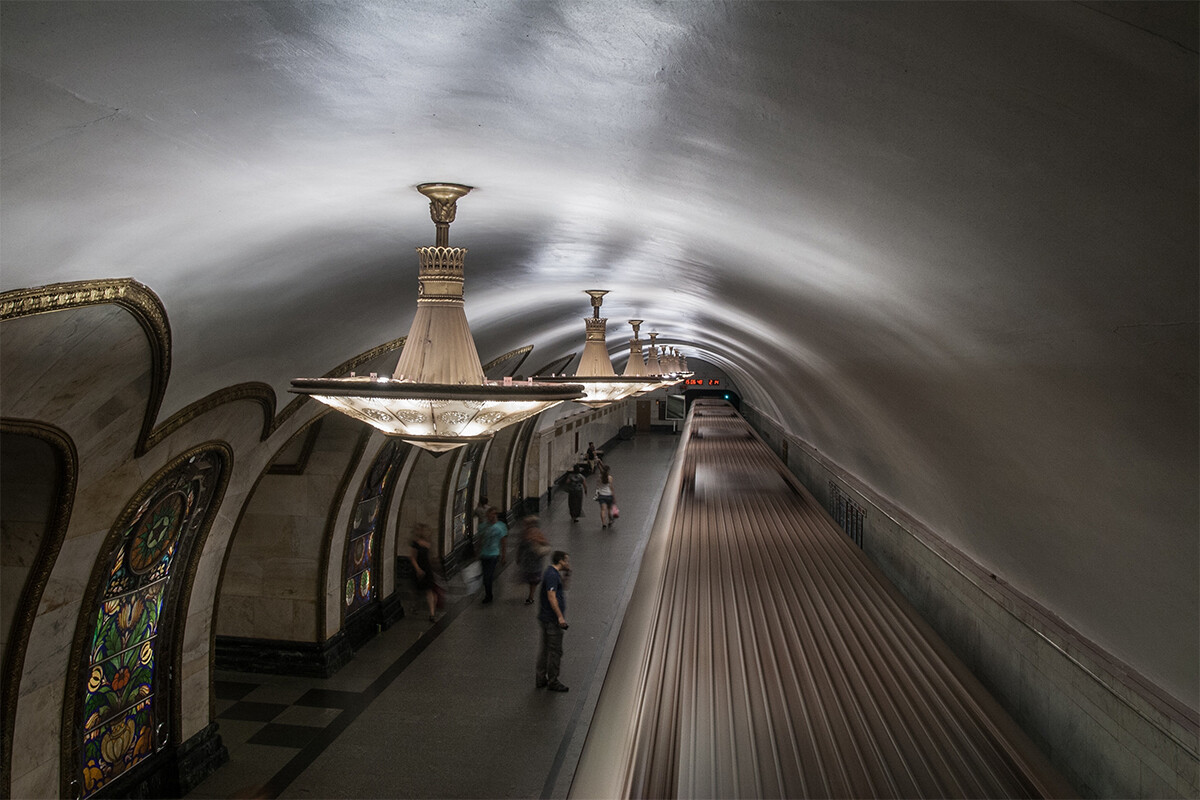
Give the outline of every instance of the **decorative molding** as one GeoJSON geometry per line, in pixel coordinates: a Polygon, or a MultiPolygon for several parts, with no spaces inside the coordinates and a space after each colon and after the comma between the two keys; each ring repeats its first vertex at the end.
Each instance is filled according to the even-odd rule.
{"type": "Polygon", "coordinates": [[[149,450],[152,428],[165,395],[171,364],[171,333],[164,307],[159,297],[148,287],[131,278],[118,278],[70,282],[10,291],[0,294],[0,322],[35,315],[109,304],[120,306],[129,312],[141,326],[145,332],[151,352],[151,387],[140,433],[135,448],[135,456],[141,456],[149,450]]]}
{"type": "Polygon", "coordinates": [[[510,368],[506,368],[500,376],[514,376],[533,349],[533,345],[528,345],[509,352],[494,359],[483,366],[483,371],[490,379],[494,379],[488,372],[502,364],[507,360],[520,357],[510,368]]]}
{"type": "Polygon", "coordinates": [[[78,481],[78,455],[73,442],[62,430],[36,421],[9,419],[0,419],[0,433],[38,438],[55,451],[57,464],[55,504],[36,556],[21,592],[16,612],[13,619],[3,663],[3,680],[0,684],[3,712],[0,722],[0,796],[11,797],[13,738],[22,673],[30,636],[44,590],[61,548],[69,523],[78,481]]]}
{"type": "MultiPolygon", "coordinates": [[[[24,317],[108,304],[120,306],[129,312],[145,331],[151,352],[151,383],[146,410],[134,451],[135,457],[140,457],[180,428],[206,413],[226,403],[247,400],[257,402],[262,406],[265,419],[262,437],[264,441],[307,402],[308,396],[298,396],[276,413],[277,398],[271,386],[256,382],[242,383],[216,391],[177,412],[156,428],[155,423],[165,395],[170,374],[172,338],[167,314],[160,298],[147,286],[131,278],[113,278],[78,281],[0,292],[0,322],[24,317]]],[[[384,343],[347,360],[322,377],[340,377],[385,353],[402,350],[407,336],[384,343]]],[[[324,409],[318,413],[322,416],[330,410],[324,409]]],[[[502,357],[510,357],[519,350],[502,357]]]]}
{"type": "Polygon", "coordinates": [[[301,452],[294,463],[282,463],[273,460],[263,474],[288,475],[296,476],[304,473],[316,443],[325,415],[319,415],[307,424],[280,447],[280,450],[288,445],[298,436],[304,436],[304,441],[301,447],[301,452]]]}
{"type": "Polygon", "coordinates": [[[572,353],[565,357],[552,361],[534,372],[532,376],[537,377],[545,375],[562,374],[575,357],[577,353],[572,353]]]}
{"type": "MultiPolygon", "coordinates": [[[[362,353],[341,364],[325,374],[322,378],[343,377],[352,371],[356,371],[357,367],[389,352],[402,350],[407,336],[394,339],[362,353]]],[[[310,398],[306,395],[300,395],[288,403],[279,413],[275,423],[277,427],[299,410],[310,398]]],[[[329,413],[330,409],[325,408],[322,413],[329,413]]]]}
{"type": "Polygon", "coordinates": [[[146,444],[146,451],[150,450],[178,430],[201,416],[225,404],[246,400],[257,403],[262,407],[263,423],[260,441],[265,441],[277,427],[275,416],[275,392],[268,384],[257,382],[248,382],[230,386],[212,393],[177,412],[153,430],[146,444]]]}

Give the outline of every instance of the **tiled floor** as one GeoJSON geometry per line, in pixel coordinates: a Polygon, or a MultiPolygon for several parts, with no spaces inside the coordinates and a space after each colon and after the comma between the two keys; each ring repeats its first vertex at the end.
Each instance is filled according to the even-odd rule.
{"type": "MultiPolygon", "coordinates": [[[[221,671],[216,675],[217,723],[231,761],[189,794],[188,798],[367,797],[485,798],[502,797],[566,797],[678,438],[668,434],[647,434],[609,449],[605,460],[612,466],[622,517],[611,529],[602,531],[595,503],[585,504],[585,518],[572,525],[566,511],[566,496],[558,493],[542,516],[542,526],[553,546],[571,552],[573,573],[567,592],[570,628],[565,636],[562,679],[572,690],[560,695],[534,689],[533,664],[538,645],[536,606],[524,605],[525,587],[515,583],[511,563],[497,578],[497,602],[487,607],[452,584],[445,615],[432,625],[407,599],[408,616],[357,651],[354,660],[328,680],[221,671]]],[[[512,532],[510,555],[514,555],[519,524],[512,532]]]]}

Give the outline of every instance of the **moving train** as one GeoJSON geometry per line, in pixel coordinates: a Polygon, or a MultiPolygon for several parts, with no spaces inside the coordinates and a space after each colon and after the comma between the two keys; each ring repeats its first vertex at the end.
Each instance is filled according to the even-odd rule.
{"type": "Polygon", "coordinates": [[[823,797],[1070,797],[1075,793],[1038,749],[728,402],[698,399],[691,407],[571,789],[571,797],[823,797]]]}

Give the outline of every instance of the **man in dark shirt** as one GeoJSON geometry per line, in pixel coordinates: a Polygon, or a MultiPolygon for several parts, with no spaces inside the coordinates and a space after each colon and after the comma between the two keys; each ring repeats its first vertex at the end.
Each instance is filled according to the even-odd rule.
{"type": "Polygon", "coordinates": [[[541,645],[536,666],[535,684],[537,688],[545,688],[557,692],[566,692],[570,689],[558,680],[562,651],[563,632],[568,628],[565,616],[565,587],[562,579],[570,570],[569,554],[557,549],[551,556],[551,563],[543,573],[540,592],[540,604],[538,618],[541,629],[541,645]]]}

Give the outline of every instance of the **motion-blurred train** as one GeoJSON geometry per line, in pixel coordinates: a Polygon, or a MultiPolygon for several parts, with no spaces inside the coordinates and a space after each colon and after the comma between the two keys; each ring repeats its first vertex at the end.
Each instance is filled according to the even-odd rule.
{"type": "Polygon", "coordinates": [[[571,789],[571,797],[813,798],[916,797],[1061,797],[1075,794],[1020,729],[732,407],[720,400],[697,400],[690,412],[571,789]]]}

